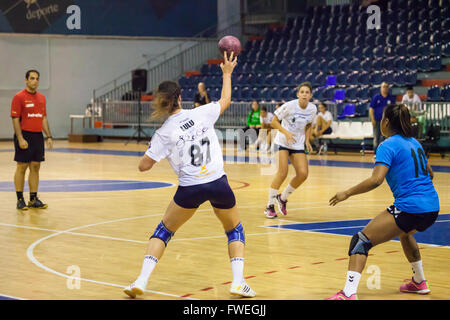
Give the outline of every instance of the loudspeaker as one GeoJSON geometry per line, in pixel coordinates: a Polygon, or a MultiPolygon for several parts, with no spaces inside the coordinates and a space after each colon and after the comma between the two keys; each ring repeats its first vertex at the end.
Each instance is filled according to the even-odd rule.
{"type": "Polygon", "coordinates": [[[132,71],[132,90],[134,91],[138,91],[145,92],[147,89],[147,70],[143,69],[137,69],[132,71]]]}

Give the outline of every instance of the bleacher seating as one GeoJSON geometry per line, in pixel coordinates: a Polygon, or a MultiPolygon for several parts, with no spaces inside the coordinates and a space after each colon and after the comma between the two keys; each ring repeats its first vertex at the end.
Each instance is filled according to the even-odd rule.
{"type": "MultiPolygon", "coordinates": [[[[382,29],[368,31],[362,8],[357,5],[314,6],[307,9],[307,15],[288,17],[284,26],[280,28],[270,27],[265,31],[263,40],[252,40],[246,42],[233,78],[234,89],[239,91],[233,93],[233,100],[249,101],[255,97],[264,101],[274,101],[295,97],[292,90],[301,82],[310,81],[314,88],[313,95],[315,99],[355,104],[355,114],[366,114],[364,107],[383,80],[394,86],[403,87],[410,85],[417,85],[417,73],[442,70],[441,58],[450,56],[450,26],[449,7],[444,0],[404,0],[388,2],[388,10],[382,14],[382,29]]],[[[202,76],[206,76],[207,87],[216,92],[216,88],[221,86],[220,69],[217,65],[204,65],[201,69],[202,76]]],[[[183,91],[184,96],[189,96],[201,77],[180,78],[180,85],[188,91],[183,91]]],[[[447,97],[442,90],[438,95],[432,90],[429,96],[434,101],[447,97]]]]}

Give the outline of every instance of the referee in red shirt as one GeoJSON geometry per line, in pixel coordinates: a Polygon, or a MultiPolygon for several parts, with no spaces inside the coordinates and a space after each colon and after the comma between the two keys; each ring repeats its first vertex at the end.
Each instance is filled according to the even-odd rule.
{"type": "Polygon", "coordinates": [[[39,177],[40,163],[45,160],[44,153],[44,139],[42,131],[46,134],[48,146],[50,150],[54,147],[46,114],[46,101],[44,95],[36,91],[39,84],[39,72],[35,70],[28,70],[25,79],[26,88],[15,95],[11,104],[11,114],[14,131],[14,137],[15,155],[14,160],[17,164],[14,180],[17,197],[17,209],[22,210],[26,210],[29,208],[38,208],[43,209],[49,206],[38,199],[37,194],[39,182],[39,177]],[[24,200],[23,193],[25,181],[25,173],[29,167],[29,175],[28,179],[30,195],[30,200],[27,207],[24,200]]]}

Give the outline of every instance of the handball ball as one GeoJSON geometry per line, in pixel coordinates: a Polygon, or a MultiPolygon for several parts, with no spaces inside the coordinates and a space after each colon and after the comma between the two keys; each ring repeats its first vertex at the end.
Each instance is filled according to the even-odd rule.
{"type": "Polygon", "coordinates": [[[227,56],[230,57],[232,51],[233,53],[234,51],[234,56],[238,56],[241,52],[242,51],[242,47],[240,42],[239,39],[233,36],[229,35],[230,36],[225,36],[221,38],[218,44],[218,48],[223,56],[225,50],[227,52],[227,56]]]}

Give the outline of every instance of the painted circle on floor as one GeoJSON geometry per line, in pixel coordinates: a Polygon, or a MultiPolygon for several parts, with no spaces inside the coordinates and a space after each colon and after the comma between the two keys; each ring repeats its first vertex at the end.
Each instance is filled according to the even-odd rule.
{"type": "MultiPolygon", "coordinates": [[[[146,189],[152,189],[170,187],[174,184],[164,182],[152,181],[115,180],[41,180],[39,183],[39,192],[89,192],[112,191],[122,191],[146,189]]],[[[14,192],[15,188],[13,182],[0,181],[0,192],[14,192]]],[[[26,181],[24,192],[28,192],[28,184],[26,181]]]]}

